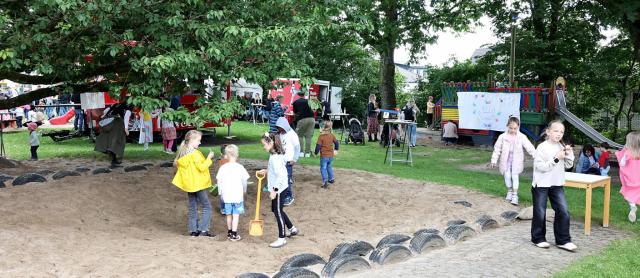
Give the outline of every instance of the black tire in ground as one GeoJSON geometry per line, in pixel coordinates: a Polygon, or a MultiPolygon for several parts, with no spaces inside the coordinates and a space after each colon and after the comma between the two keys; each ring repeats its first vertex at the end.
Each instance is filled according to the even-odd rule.
{"type": "Polygon", "coordinates": [[[68,176],[80,176],[80,173],[75,171],[68,171],[64,170],[56,173],[51,177],[55,180],[61,179],[68,176]]]}
{"type": "Polygon", "coordinates": [[[355,255],[344,255],[333,258],[329,261],[324,267],[322,271],[322,276],[332,278],[338,274],[342,274],[352,272],[366,270],[370,269],[371,267],[367,261],[363,258],[359,256],[355,255]]]}
{"type": "Polygon", "coordinates": [[[483,215],[476,220],[476,224],[481,228],[481,231],[485,231],[491,229],[499,228],[499,223],[498,225],[497,221],[486,215],[483,215]]]}
{"type": "Polygon", "coordinates": [[[157,166],[165,168],[169,167],[173,167],[173,161],[164,161],[166,162],[162,162],[157,166]]]}
{"type": "Polygon", "coordinates": [[[386,245],[393,244],[399,244],[411,239],[411,237],[406,235],[398,234],[391,234],[384,237],[380,240],[376,246],[376,248],[380,248],[386,245]]]}
{"type": "Polygon", "coordinates": [[[81,173],[90,171],[90,169],[89,168],[79,167],[77,168],[75,168],[74,171],[81,173]]]}
{"type": "Polygon", "coordinates": [[[148,170],[147,167],[146,167],[142,165],[131,165],[133,166],[128,166],[124,168],[124,172],[144,171],[148,170]]]}
{"type": "Polygon", "coordinates": [[[469,238],[475,234],[475,230],[466,225],[453,225],[453,226],[446,227],[448,228],[443,232],[443,237],[447,242],[451,244],[455,243],[459,241],[463,241],[469,238]]]}
{"type": "Polygon", "coordinates": [[[369,260],[378,264],[382,265],[395,263],[405,261],[411,257],[412,253],[410,249],[400,244],[387,244],[380,248],[376,248],[370,255],[369,260]]]}
{"type": "Polygon", "coordinates": [[[456,225],[461,225],[466,223],[466,221],[465,220],[457,219],[455,220],[451,220],[447,222],[447,226],[456,225]]]}
{"type": "Polygon", "coordinates": [[[244,274],[237,275],[236,278],[271,278],[267,275],[262,273],[242,273],[244,274]]]}
{"type": "Polygon", "coordinates": [[[304,268],[299,267],[295,267],[293,268],[289,268],[282,270],[274,275],[273,278],[320,278],[320,275],[319,275],[312,271],[304,268]]]}
{"type": "Polygon", "coordinates": [[[466,207],[471,207],[472,205],[472,204],[464,200],[453,201],[454,204],[458,204],[466,207]]]}
{"type": "Polygon", "coordinates": [[[418,254],[422,254],[424,252],[429,250],[433,250],[445,247],[446,244],[443,238],[437,234],[429,233],[423,233],[413,237],[410,242],[410,246],[412,251],[418,254]]]}
{"type": "Polygon", "coordinates": [[[372,245],[367,242],[356,240],[339,244],[332,252],[329,260],[333,260],[332,259],[342,255],[355,255],[364,256],[374,249],[372,245]]]}
{"type": "Polygon", "coordinates": [[[28,173],[14,179],[12,183],[13,186],[17,186],[22,185],[33,182],[38,183],[46,182],[47,181],[45,177],[39,174],[33,173],[28,173]]]}
{"type": "Polygon", "coordinates": [[[113,171],[109,168],[97,168],[92,171],[92,173],[93,175],[106,173],[110,173],[113,171]]]}
{"type": "Polygon", "coordinates": [[[318,264],[326,264],[326,261],[319,256],[314,254],[306,253],[302,253],[304,254],[299,254],[292,257],[286,260],[283,264],[280,269],[282,271],[289,268],[301,267],[305,267],[318,264]]]}
{"type": "Polygon", "coordinates": [[[437,229],[430,228],[426,229],[421,229],[417,231],[414,233],[414,237],[419,235],[422,234],[436,234],[436,235],[440,234],[440,231],[437,229]]]}
{"type": "Polygon", "coordinates": [[[504,219],[508,221],[512,221],[515,220],[519,213],[515,211],[506,211],[502,213],[501,214],[500,216],[504,219]]]}

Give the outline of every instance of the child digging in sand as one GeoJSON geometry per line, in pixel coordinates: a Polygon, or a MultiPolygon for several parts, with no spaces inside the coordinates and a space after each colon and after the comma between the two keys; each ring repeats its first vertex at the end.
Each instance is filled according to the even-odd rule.
{"type": "Polygon", "coordinates": [[[332,121],[327,121],[318,138],[315,150],[315,155],[318,155],[319,152],[321,156],[320,162],[320,166],[321,174],[323,182],[322,188],[328,188],[328,183],[333,184],[335,181],[333,173],[332,164],[333,158],[337,153],[339,149],[339,143],[336,138],[331,132],[332,126],[332,121]]]}
{"type": "Polygon", "coordinates": [[[259,171],[262,175],[267,175],[268,185],[271,200],[272,210],[276,219],[278,227],[278,239],[269,245],[273,248],[280,248],[286,244],[286,233],[285,226],[290,231],[290,236],[294,236],[299,233],[298,229],[293,225],[288,216],[283,209],[283,205],[284,201],[280,194],[288,187],[286,161],[282,144],[278,134],[268,133],[262,136],[261,142],[264,148],[270,155],[268,165],[268,169],[264,169],[259,171]]]}
{"type": "Polygon", "coordinates": [[[534,165],[532,189],[533,213],[531,232],[531,240],[537,247],[544,248],[550,247],[550,245],[546,240],[546,214],[547,200],[549,200],[555,213],[553,228],[556,244],[559,248],[570,251],[574,251],[578,247],[571,242],[570,229],[570,217],[564,192],[565,174],[565,169],[573,167],[574,155],[571,146],[563,144],[562,139],[564,132],[564,125],[559,121],[551,121],[546,131],[546,140],[537,147],[534,157],[534,165]]]}
{"type": "Polygon", "coordinates": [[[209,168],[212,164],[213,152],[209,152],[207,158],[197,149],[201,141],[202,133],[196,130],[191,130],[185,134],[184,140],[180,145],[173,165],[177,167],[177,171],[172,182],[176,186],[184,191],[188,194],[189,207],[188,212],[188,229],[192,237],[203,236],[212,237],[215,235],[209,232],[209,228],[211,216],[211,205],[208,198],[208,188],[211,187],[211,180],[209,168]],[[202,205],[202,217],[198,220],[198,204],[202,205]]]}
{"type": "Polygon", "coordinates": [[[226,216],[228,232],[227,236],[230,241],[238,241],[242,239],[237,232],[239,217],[240,214],[244,214],[245,210],[243,200],[244,194],[247,188],[247,182],[249,175],[244,167],[237,162],[239,151],[236,145],[230,144],[225,149],[225,157],[228,162],[221,166],[216,177],[218,184],[218,191],[224,201],[224,213],[226,216]]]}
{"type": "Polygon", "coordinates": [[[514,205],[519,205],[518,191],[519,185],[519,174],[523,173],[524,155],[523,149],[533,157],[535,148],[525,135],[519,132],[520,122],[518,118],[514,117],[509,117],[507,124],[508,131],[501,134],[498,138],[495,144],[491,160],[491,167],[495,167],[499,161],[499,172],[503,174],[507,191],[506,199],[514,205]]]}

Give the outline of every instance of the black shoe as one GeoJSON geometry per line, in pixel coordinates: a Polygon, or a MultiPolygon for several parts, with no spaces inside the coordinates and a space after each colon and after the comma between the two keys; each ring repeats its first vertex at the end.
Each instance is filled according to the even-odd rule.
{"type": "Polygon", "coordinates": [[[322,183],[324,184],[320,187],[325,189],[328,188],[328,185],[325,181],[325,183],[322,183]]]}
{"type": "Polygon", "coordinates": [[[196,232],[192,232],[191,231],[190,236],[194,237],[198,237],[200,234],[197,230],[196,232]]]}
{"type": "Polygon", "coordinates": [[[332,184],[335,183],[335,179],[333,179],[331,180],[327,181],[332,184]]]}
{"type": "Polygon", "coordinates": [[[212,233],[210,233],[207,231],[203,232],[200,232],[199,236],[200,234],[200,236],[209,237],[214,237],[216,236],[212,233]]]}

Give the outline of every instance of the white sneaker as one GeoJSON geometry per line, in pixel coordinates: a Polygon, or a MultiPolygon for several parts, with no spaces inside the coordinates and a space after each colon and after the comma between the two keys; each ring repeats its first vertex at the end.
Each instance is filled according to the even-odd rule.
{"type": "Polygon", "coordinates": [[[299,234],[299,230],[294,226],[290,229],[289,230],[290,234],[289,237],[295,236],[299,234]]]}
{"type": "Polygon", "coordinates": [[[285,245],[286,243],[286,239],[284,238],[278,238],[276,241],[272,242],[269,246],[273,248],[279,248],[285,245]]]}
{"type": "Polygon", "coordinates": [[[304,157],[310,157],[311,156],[310,153],[306,153],[305,152],[304,157]]]}
{"type": "Polygon", "coordinates": [[[631,206],[630,211],[628,215],[628,218],[630,222],[634,222],[636,221],[636,217],[637,207],[635,206],[633,207],[632,208],[631,206]]]}
{"type": "Polygon", "coordinates": [[[549,248],[551,245],[547,242],[541,242],[534,245],[538,247],[541,248],[549,248]]]}
{"type": "Polygon", "coordinates": [[[514,194],[513,194],[514,192],[510,190],[509,190],[507,194],[505,199],[508,200],[512,200],[514,194]]]}
{"type": "Polygon", "coordinates": [[[558,245],[559,248],[569,251],[573,251],[577,249],[578,247],[574,244],[571,242],[569,242],[562,245],[558,245]]]}
{"type": "Polygon", "coordinates": [[[517,195],[515,194],[514,193],[511,199],[511,203],[512,205],[516,205],[516,207],[519,203],[518,202],[519,200],[517,195]]]}

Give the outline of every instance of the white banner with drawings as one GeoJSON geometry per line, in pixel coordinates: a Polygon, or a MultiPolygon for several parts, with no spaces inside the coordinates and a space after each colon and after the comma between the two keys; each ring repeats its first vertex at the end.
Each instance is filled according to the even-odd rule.
{"type": "Polygon", "coordinates": [[[520,99],[521,95],[518,93],[500,93],[478,92],[458,92],[459,128],[481,130],[506,131],[506,126],[509,116],[514,116],[520,119],[520,99]]]}

